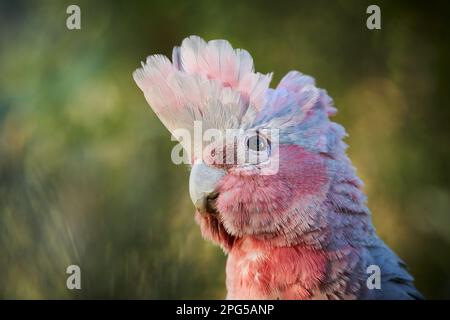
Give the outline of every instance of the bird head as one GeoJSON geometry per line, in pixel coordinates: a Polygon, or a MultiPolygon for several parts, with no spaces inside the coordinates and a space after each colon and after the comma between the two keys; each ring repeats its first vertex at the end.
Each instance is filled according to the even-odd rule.
{"type": "Polygon", "coordinates": [[[254,71],[253,59],[246,50],[234,49],[226,40],[214,40],[207,42],[197,36],[191,36],[183,41],[180,47],[174,47],[172,61],[161,55],[151,55],[133,75],[134,79],[157,116],[173,135],[177,137],[185,150],[201,152],[187,152],[191,168],[189,184],[190,196],[196,208],[196,219],[205,237],[219,243],[225,251],[230,250],[237,239],[247,236],[257,237],[281,245],[292,244],[319,225],[326,224],[326,217],[314,214],[326,201],[331,182],[345,153],[345,145],[342,141],[346,131],[328,118],[336,112],[331,100],[325,91],[316,87],[314,79],[295,71],[289,72],[274,89],[269,87],[272,74],[261,74],[254,71]],[[200,123],[203,132],[215,137],[205,147],[186,137],[195,137],[200,123]],[[184,130],[188,135],[180,135],[178,130],[184,130]]]}

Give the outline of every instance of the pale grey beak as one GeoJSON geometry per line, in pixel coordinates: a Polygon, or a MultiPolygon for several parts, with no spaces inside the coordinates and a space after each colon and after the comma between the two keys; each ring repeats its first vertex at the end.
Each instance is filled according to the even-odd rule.
{"type": "Polygon", "coordinates": [[[202,162],[194,164],[191,170],[189,182],[189,191],[191,199],[197,209],[202,213],[207,211],[208,202],[208,198],[213,198],[217,196],[216,190],[218,182],[226,175],[225,171],[221,169],[210,167],[202,162]]]}

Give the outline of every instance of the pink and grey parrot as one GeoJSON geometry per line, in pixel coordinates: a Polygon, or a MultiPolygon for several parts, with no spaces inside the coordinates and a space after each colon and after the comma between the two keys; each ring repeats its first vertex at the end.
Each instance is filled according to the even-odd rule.
{"type": "MultiPolygon", "coordinates": [[[[191,156],[190,195],[196,208],[195,218],[200,227],[203,237],[219,245],[228,256],[226,267],[227,299],[417,299],[422,297],[413,284],[413,278],[407,271],[404,262],[376,235],[360,180],[346,153],[346,144],[342,141],[346,134],[344,128],[330,119],[336,112],[331,99],[324,90],[317,88],[313,78],[296,71],[289,72],[274,89],[269,87],[272,75],[255,72],[252,58],[246,50],[233,48],[227,40],[214,40],[207,42],[196,36],[190,36],[173,50],[172,61],[161,55],[151,55],[133,75],[134,79],[157,116],[172,133],[181,127],[194,134],[194,122],[200,121],[204,130],[212,128],[219,130],[237,129],[243,136],[203,150],[200,157],[191,156]],[[239,147],[256,155],[252,161],[220,161],[239,147]],[[378,270],[378,285],[369,285],[372,270],[378,270]],[[275,171],[267,173],[267,161],[276,163],[275,171]],[[275,129],[278,133],[275,141],[265,132],[275,129]]],[[[189,149],[189,142],[181,141],[182,145],[189,149]]]]}

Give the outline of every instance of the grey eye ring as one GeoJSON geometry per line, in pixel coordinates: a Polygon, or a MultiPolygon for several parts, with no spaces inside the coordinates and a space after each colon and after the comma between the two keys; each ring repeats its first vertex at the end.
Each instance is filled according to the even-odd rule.
{"type": "Polygon", "coordinates": [[[251,136],[246,139],[246,146],[248,150],[251,150],[255,152],[264,152],[262,151],[270,152],[270,140],[258,133],[255,133],[257,134],[251,136]]]}

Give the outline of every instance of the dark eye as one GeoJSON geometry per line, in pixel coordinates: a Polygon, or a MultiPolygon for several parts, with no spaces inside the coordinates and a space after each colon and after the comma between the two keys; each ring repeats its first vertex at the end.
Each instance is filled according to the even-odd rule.
{"type": "Polygon", "coordinates": [[[267,150],[269,146],[269,141],[260,135],[258,134],[252,136],[247,139],[247,148],[250,150],[256,151],[258,152],[267,150]]]}

